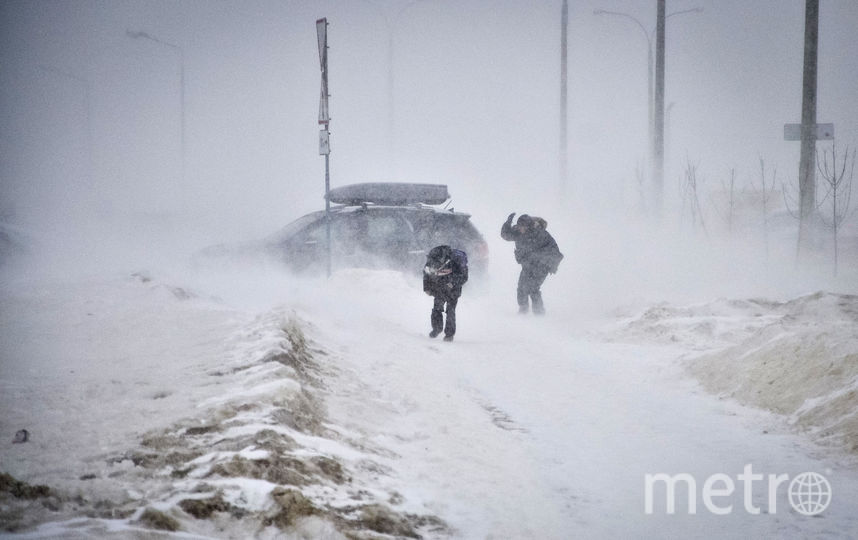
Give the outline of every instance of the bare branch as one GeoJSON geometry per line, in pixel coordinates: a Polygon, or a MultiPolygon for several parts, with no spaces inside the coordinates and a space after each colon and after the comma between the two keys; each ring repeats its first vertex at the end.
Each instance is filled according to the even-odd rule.
{"type": "Polygon", "coordinates": [[[800,214],[796,211],[794,211],[790,203],[791,200],[796,209],[800,208],[795,198],[791,197],[788,198],[787,190],[787,186],[782,183],[782,190],[784,201],[785,206],[790,216],[796,220],[800,220],[800,214]]]}

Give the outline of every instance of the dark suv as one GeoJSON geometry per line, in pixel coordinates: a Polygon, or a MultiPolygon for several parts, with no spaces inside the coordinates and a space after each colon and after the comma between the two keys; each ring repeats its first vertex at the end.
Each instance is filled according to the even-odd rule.
{"type": "MultiPolygon", "coordinates": [[[[389,183],[371,183],[345,186],[330,190],[329,201],[341,204],[331,207],[331,256],[333,269],[352,267],[390,269],[414,272],[421,272],[427,252],[435,246],[445,244],[464,251],[468,254],[470,271],[477,276],[486,273],[488,261],[488,249],[485,240],[470,220],[470,214],[442,209],[436,206],[450,198],[445,185],[389,183]]],[[[327,232],[325,211],[317,211],[295,220],[280,231],[264,240],[263,250],[297,272],[315,273],[325,270],[327,262],[327,232]]]]}

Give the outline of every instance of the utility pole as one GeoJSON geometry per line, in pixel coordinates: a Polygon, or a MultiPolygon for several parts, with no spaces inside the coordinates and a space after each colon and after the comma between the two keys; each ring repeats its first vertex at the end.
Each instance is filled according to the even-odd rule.
{"type": "Polygon", "coordinates": [[[568,29],[568,0],[563,0],[561,12],[561,67],[560,71],[561,75],[560,100],[560,125],[559,156],[560,166],[559,191],[561,204],[563,203],[567,193],[568,165],[568,148],[567,137],[568,115],[568,102],[567,93],[568,71],[567,65],[568,51],[568,41],[567,37],[568,29]]]}
{"type": "Polygon", "coordinates": [[[799,226],[799,250],[806,241],[810,219],[815,210],[815,154],[817,130],[816,119],[818,37],[819,0],[806,0],[804,46],[801,130],[801,148],[799,170],[800,221],[799,226]]]}
{"type": "Polygon", "coordinates": [[[664,179],[664,123],[665,101],[665,56],[666,0],[657,0],[656,44],[655,75],[655,84],[653,160],[654,206],[656,216],[661,217],[663,205],[664,179]]]}

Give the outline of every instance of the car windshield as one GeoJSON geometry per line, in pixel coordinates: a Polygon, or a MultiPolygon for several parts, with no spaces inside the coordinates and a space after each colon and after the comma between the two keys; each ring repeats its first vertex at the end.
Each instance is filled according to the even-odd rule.
{"type": "Polygon", "coordinates": [[[320,212],[315,212],[296,219],[275,233],[265,238],[264,243],[267,245],[275,245],[287,241],[296,234],[303,229],[320,218],[320,212]]]}

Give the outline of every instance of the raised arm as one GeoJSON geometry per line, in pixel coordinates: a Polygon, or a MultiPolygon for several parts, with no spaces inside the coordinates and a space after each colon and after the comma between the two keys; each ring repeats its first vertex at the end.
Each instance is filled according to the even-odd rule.
{"type": "Polygon", "coordinates": [[[514,211],[513,213],[509,214],[507,219],[502,226],[500,235],[502,239],[509,241],[515,241],[518,236],[518,231],[515,230],[512,225],[512,221],[515,215],[514,211]]]}

